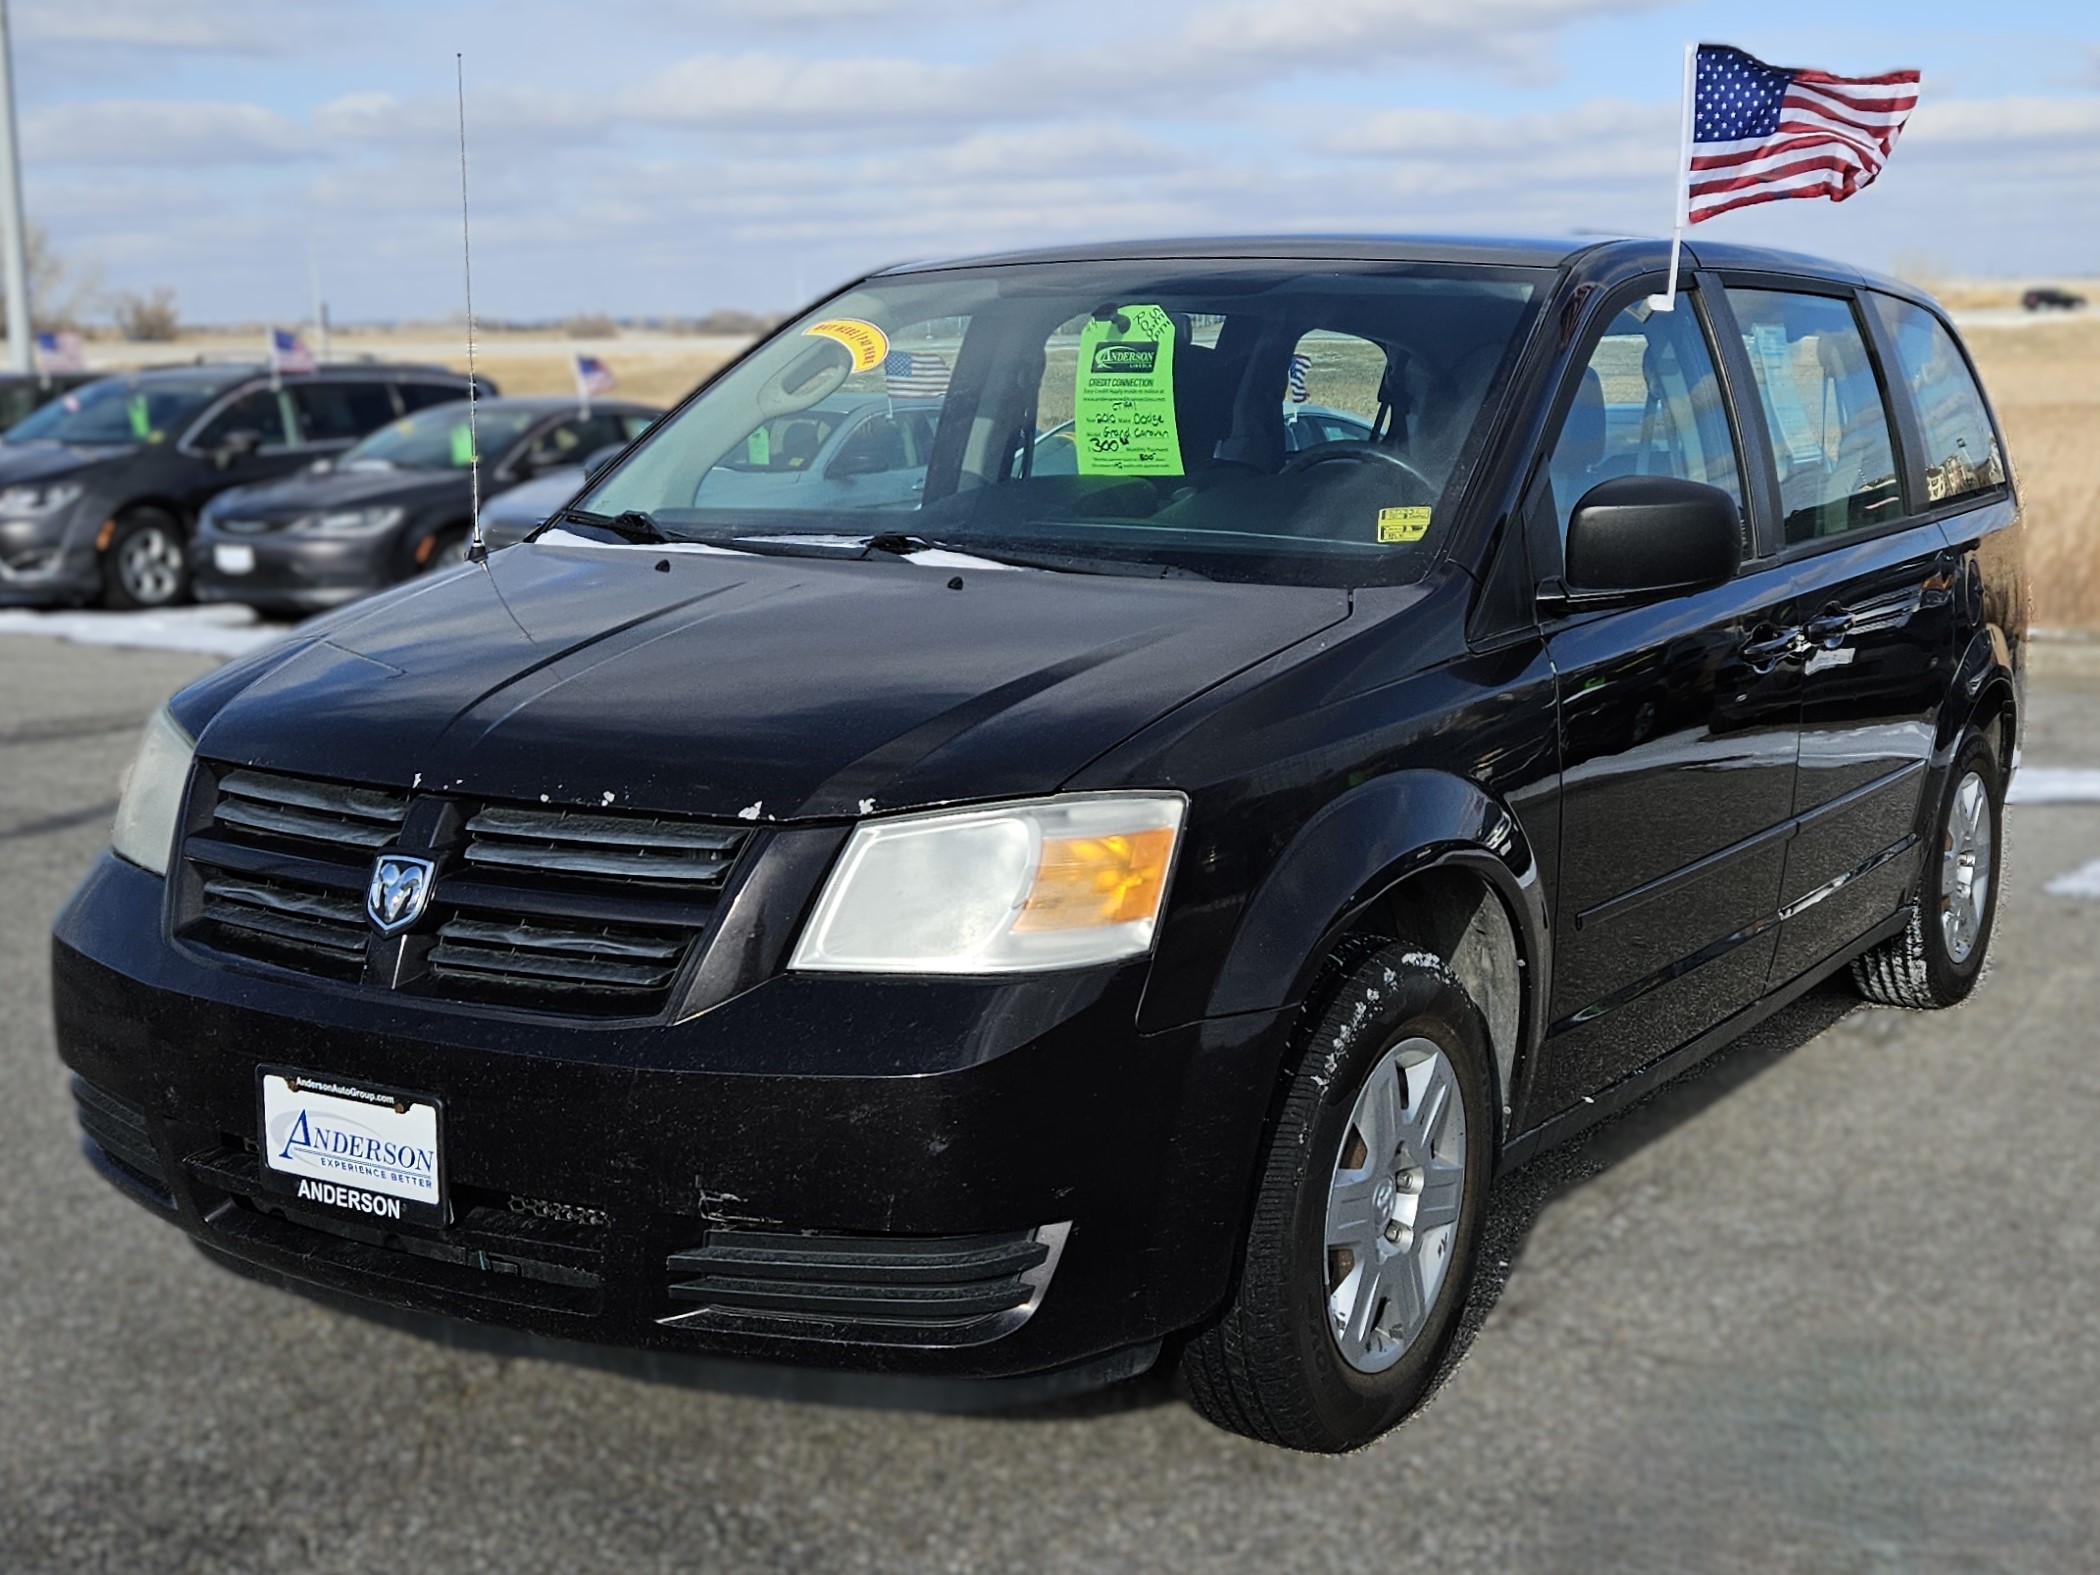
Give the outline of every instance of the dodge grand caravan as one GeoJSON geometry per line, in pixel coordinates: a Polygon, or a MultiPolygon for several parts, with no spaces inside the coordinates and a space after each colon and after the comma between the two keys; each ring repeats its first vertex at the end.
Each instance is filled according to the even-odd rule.
{"type": "Polygon", "coordinates": [[[1910,287],[1830,263],[1701,243],[1667,303],[1657,244],[1290,239],[1156,244],[919,265],[870,276],[772,336],[659,424],[532,539],[338,613],[187,688],[148,726],[112,839],[55,926],[55,1018],[93,1165],[226,1267],[340,1302],[566,1341],[855,1372],[1078,1386],[1176,1361],[1202,1413],[1230,1429],[1309,1450],[1358,1446],[1418,1403],[1453,1343],[1493,1177],[1631,1100],[1833,973],[1884,1004],[1943,1007],[1972,990],[1991,942],[2004,785],[2018,755],[2026,600],[2018,503],[1991,412],[1946,317],[1910,287]],[[897,350],[951,367],[920,487],[872,509],[749,507],[702,484],[768,424],[840,394],[881,397],[897,350]],[[1358,420],[1369,436],[1293,447],[1281,412],[1294,357],[1309,399],[1358,420]],[[1037,439],[1069,423],[1077,464],[1036,475],[1037,439]]]}

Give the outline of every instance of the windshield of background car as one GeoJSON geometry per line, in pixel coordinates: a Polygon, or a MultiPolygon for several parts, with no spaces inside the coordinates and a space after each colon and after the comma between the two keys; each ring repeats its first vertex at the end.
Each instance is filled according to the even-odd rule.
{"type": "Polygon", "coordinates": [[[410,469],[466,469],[474,463],[476,438],[483,456],[501,456],[539,419],[540,411],[505,409],[479,411],[471,433],[466,402],[462,401],[424,410],[385,425],[344,453],[341,464],[348,466],[365,460],[410,469]]]}
{"type": "Polygon", "coordinates": [[[122,445],[171,441],[228,386],[224,380],[155,379],[150,382],[115,377],[87,384],[59,396],[7,431],[7,442],[44,441],[90,445],[122,445]]]}
{"type": "Polygon", "coordinates": [[[701,540],[902,533],[961,550],[1139,572],[1189,571],[1220,579],[1343,586],[1412,582],[1435,561],[1548,277],[1542,270],[1360,261],[1250,262],[1172,259],[970,267],[871,280],[783,328],[656,429],[578,503],[578,517],[644,513],[668,536],[701,540]]]}

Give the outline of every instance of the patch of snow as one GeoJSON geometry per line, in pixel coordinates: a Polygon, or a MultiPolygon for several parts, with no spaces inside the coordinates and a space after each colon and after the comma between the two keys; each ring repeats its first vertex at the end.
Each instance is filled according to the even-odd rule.
{"type": "Polygon", "coordinates": [[[250,608],[232,604],[207,605],[131,612],[15,609],[0,610],[0,634],[45,636],[87,645],[235,657],[282,640],[292,632],[290,625],[262,622],[250,608]]]}
{"type": "Polygon", "coordinates": [[[754,821],[758,819],[762,811],[762,800],[739,811],[737,818],[748,821],[754,821]]]}
{"type": "Polygon", "coordinates": [[[2100,901],[2100,860],[2094,860],[2076,869],[2058,876],[2047,883],[2045,889],[2048,894],[2100,901]]]}
{"type": "Polygon", "coordinates": [[[2007,796],[2007,803],[2028,804],[2100,803],[2100,770],[2084,768],[2054,768],[2024,766],[2014,774],[2007,796]]]}

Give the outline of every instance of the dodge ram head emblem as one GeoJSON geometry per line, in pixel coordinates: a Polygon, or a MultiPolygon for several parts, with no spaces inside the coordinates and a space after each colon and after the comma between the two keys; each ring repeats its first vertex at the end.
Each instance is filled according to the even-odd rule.
{"type": "Polygon", "coordinates": [[[390,935],[408,929],[418,921],[426,909],[434,878],[434,866],[431,860],[396,854],[383,854],[376,859],[366,901],[367,915],[381,934],[390,935]]]}

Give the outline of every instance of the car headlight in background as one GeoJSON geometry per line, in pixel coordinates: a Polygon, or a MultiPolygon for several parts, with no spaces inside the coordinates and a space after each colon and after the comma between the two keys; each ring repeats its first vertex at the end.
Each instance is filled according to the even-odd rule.
{"type": "Polygon", "coordinates": [[[301,533],[329,535],[366,535],[382,533],[401,524],[405,517],[405,510],[399,507],[372,508],[330,511],[301,516],[293,521],[290,528],[301,533]]]}
{"type": "Polygon", "coordinates": [[[195,746],[164,707],[148,721],[136,756],[125,776],[112,832],[111,849],[121,857],[161,876],[167,872],[195,746]]]}
{"type": "Polygon", "coordinates": [[[17,484],[0,489],[0,514],[27,515],[50,513],[68,506],[80,498],[84,490],[82,485],[76,481],[44,484],[17,484]]]}
{"type": "Polygon", "coordinates": [[[985,974],[1065,968],[1141,956],[1151,947],[1187,803],[1178,793],[1074,796],[865,822],[855,829],[799,941],[790,966],[797,970],[948,974],[985,974]]]}

